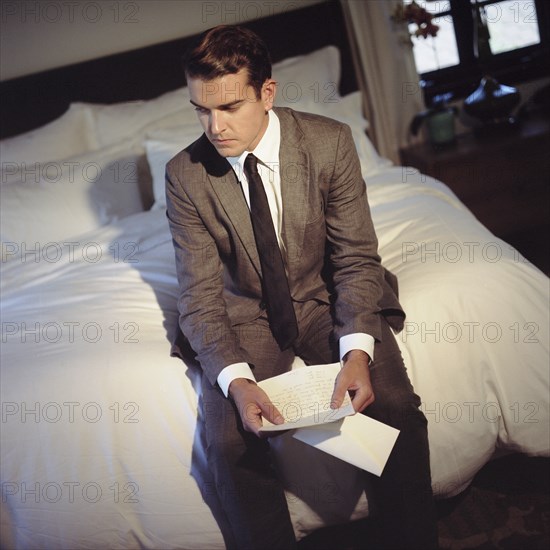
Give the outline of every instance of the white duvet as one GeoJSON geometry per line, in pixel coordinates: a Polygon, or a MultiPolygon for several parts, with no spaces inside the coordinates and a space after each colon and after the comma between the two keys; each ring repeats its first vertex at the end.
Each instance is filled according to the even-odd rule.
{"type": "MultiPolygon", "coordinates": [[[[223,549],[223,540],[212,512],[203,499],[212,494],[196,427],[199,370],[169,356],[168,334],[175,328],[177,288],[172,245],[163,210],[136,214],[74,240],[27,248],[22,260],[14,257],[2,263],[2,466],[2,548],[150,548],[223,549]]],[[[401,301],[408,315],[404,331],[396,337],[428,421],[433,483],[437,496],[452,496],[466,487],[476,472],[497,452],[519,451],[535,455],[549,455],[548,279],[508,245],[488,232],[444,185],[406,169],[394,167],[382,171],[368,180],[369,197],[384,264],[399,277],[401,301]]],[[[277,456],[287,484],[289,503],[298,537],[321,525],[366,515],[369,505],[355,483],[357,472],[350,466],[285,436],[276,439],[277,456]]]]}

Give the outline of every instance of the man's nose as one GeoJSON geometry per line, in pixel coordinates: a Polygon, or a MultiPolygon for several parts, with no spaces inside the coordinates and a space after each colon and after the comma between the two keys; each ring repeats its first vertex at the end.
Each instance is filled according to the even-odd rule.
{"type": "Polygon", "coordinates": [[[210,133],[214,135],[218,135],[223,131],[225,126],[223,113],[213,110],[210,114],[210,133]]]}

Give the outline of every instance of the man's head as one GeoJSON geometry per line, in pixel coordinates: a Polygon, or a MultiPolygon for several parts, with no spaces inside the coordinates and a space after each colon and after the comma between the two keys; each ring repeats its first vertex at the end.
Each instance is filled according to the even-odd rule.
{"type": "Polygon", "coordinates": [[[244,69],[248,75],[248,82],[259,99],[262,87],[265,81],[271,77],[271,60],[267,47],[261,38],[253,32],[243,27],[228,25],[221,25],[207,31],[199,38],[199,42],[186,54],[185,65],[185,73],[188,78],[210,81],[228,74],[235,74],[244,69]]]}
{"type": "Polygon", "coordinates": [[[268,123],[268,112],[272,107],[275,94],[276,83],[271,79],[271,62],[267,48],[262,40],[253,32],[241,27],[222,25],[209,30],[200,37],[199,41],[187,55],[185,68],[191,101],[196,108],[200,121],[207,136],[222,156],[238,156],[246,150],[252,151],[263,135],[268,123]]]}

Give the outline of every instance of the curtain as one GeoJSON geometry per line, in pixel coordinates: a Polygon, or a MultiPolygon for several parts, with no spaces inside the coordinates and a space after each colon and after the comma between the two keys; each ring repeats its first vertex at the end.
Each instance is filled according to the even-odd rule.
{"type": "Polygon", "coordinates": [[[399,147],[406,145],[409,137],[408,129],[413,116],[424,109],[421,89],[406,25],[394,23],[391,18],[394,8],[402,0],[340,0],[343,10],[354,57],[360,88],[363,95],[365,115],[370,123],[369,135],[380,154],[399,165],[399,147]]]}

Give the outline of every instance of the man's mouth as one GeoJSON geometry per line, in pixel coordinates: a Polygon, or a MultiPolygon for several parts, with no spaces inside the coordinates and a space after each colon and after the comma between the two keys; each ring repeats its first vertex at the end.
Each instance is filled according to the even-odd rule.
{"type": "Polygon", "coordinates": [[[213,138],[212,141],[214,144],[221,145],[228,144],[233,141],[234,141],[233,139],[219,138],[213,138]]]}

